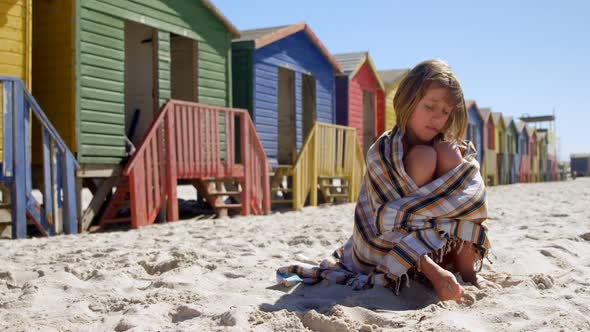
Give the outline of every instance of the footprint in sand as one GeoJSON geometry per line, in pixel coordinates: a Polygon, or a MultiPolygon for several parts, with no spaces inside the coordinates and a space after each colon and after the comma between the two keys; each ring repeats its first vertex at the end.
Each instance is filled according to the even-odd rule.
{"type": "Polygon", "coordinates": [[[550,214],[551,217],[558,218],[562,218],[569,217],[569,215],[564,213],[557,213],[553,214],[550,214]]]}
{"type": "Polygon", "coordinates": [[[137,323],[132,321],[131,320],[127,318],[122,318],[124,319],[121,319],[115,328],[115,331],[117,332],[121,332],[129,330],[137,326],[137,323]]]}
{"type": "Polygon", "coordinates": [[[15,280],[13,275],[11,271],[0,271],[0,280],[5,280],[8,282],[14,282],[15,280]]]}
{"type": "Polygon", "coordinates": [[[549,248],[554,248],[559,250],[563,252],[565,252],[573,256],[577,257],[580,256],[576,253],[560,245],[554,244],[550,244],[546,246],[549,248]]]}
{"type": "Polygon", "coordinates": [[[538,275],[534,275],[531,279],[533,282],[536,288],[540,290],[551,289],[554,285],[554,280],[551,276],[542,274],[536,274],[538,275]]]}
{"type": "MultiPolygon", "coordinates": [[[[552,259],[552,263],[562,269],[567,269],[571,267],[571,266],[566,260],[562,259],[554,254],[554,253],[550,251],[545,249],[541,249],[539,252],[546,257],[548,257],[552,259]]],[[[558,246],[551,246],[549,247],[555,248],[562,249],[562,251],[569,253],[575,256],[577,256],[578,255],[570,252],[566,249],[562,247],[558,246]]]]}
{"type": "Polygon", "coordinates": [[[224,276],[230,279],[234,279],[243,278],[245,277],[245,275],[231,272],[227,272],[223,274],[225,275],[224,276]]]}
{"type": "Polygon", "coordinates": [[[160,261],[152,262],[140,261],[138,264],[142,266],[148,274],[152,275],[157,274],[162,274],[178,267],[180,262],[176,259],[165,259],[160,261]]]}
{"type": "Polygon", "coordinates": [[[288,245],[293,246],[300,244],[304,244],[309,246],[314,244],[314,241],[312,240],[307,236],[296,236],[287,242],[288,245]]]}
{"type": "Polygon", "coordinates": [[[344,319],[325,316],[319,313],[314,310],[311,310],[302,317],[301,316],[301,320],[304,326],[309,329],[313,331],[358,331],[360,326],[350,326],[344,319]]]}
{"type": "Polygon", "coordinates": [[[489,294],[487,294],[486,290],[480,290],[474,287],[468,287],[462,297],[458,302],[462,305],[466,307],[469,307],[475,304],[476,302],[481,300],[489,296],[489,294]]]}
{"type": "Polygon", "coordinates": [[[171,318],[173,323],[177,323],[195,318],[199,317],[202,315],[202,311],[198,308],[186,305],[180,305],[172,312],[168,314],[172,317],[171,318]]]}

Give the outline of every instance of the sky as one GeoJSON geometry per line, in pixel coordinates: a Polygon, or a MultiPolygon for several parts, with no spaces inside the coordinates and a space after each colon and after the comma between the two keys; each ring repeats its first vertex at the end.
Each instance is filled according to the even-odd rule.
{"type": "Polygon", "coordinates": [[[290,24],[305,21],[332,54],[368,50],[378,70],[411,68],[422,60],[434,58],[442,59],[449,63],[461,81],[466,99],[474,99],[480,107],[491,107],[493,111],[516,117],[524,115],[556,115],[555,127],[558,138],[558,155],[561,160],[569,160],[570,153],[590,153],[590,1],[529,1],[425,1],[369,0],[360,1],[340,0],[309,0],[287,1],[265,0],[213,0],[214,5],[239,29],[244,30],[290,24]]]}

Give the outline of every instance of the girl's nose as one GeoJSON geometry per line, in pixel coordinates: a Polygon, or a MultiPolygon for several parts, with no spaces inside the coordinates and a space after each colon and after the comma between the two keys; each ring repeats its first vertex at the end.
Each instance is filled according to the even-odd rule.
{"type": "Polygon", "coordinates": [[[441,112],[437,112],[433,115],[433,119],[437,120],[438,121],[444,118],[446,116],[441,112]]]}

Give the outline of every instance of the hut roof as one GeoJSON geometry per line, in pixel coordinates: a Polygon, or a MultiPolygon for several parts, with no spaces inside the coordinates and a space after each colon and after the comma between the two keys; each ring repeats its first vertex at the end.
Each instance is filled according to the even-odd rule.
{"type": "Polygon", "coordinates": [[[523,131],[525,128],[526,127],[527,127],[525,123],[521,121],[516,121],[515,124],[516,128],[519,133],[523,131]]]}
{"type": "Polygon", "coordinates": [[[501,120],[503,122],[504,120],[501,112],[491,112],[491,115],[496,125],[500,123],[501,120]]]}
{"type": "Polygon", "coordinates": [[[258,49],[273,43],[301,31],[305,32],[320,51],[327,59],[337,73],[341,73],[342,71],[338,63],[332,54],[327,49],[311,29],[305,22],[300,22],[295,24],[248,30],[241,31],[241,37],[233,40],[234,42],[249,41],[254,41],[254,49],[258,49]]]}
{"type": "Polygon", "coordinates": [[[492,113],[490,108],[480,108],[479,111],[481,116],[484,121],[485,123],[490,116],[491,116],[491,112],[492,113]]]}
{"type": "Polygon", "coordinates": [[[238,29],[214,6],[211,1],[207,0],[201,0],[202,4],[212,12],[226,27],[230,32],[234,38],[240,37],[240,33],[238,29]]]}
{"type": "Polygon", "coordinates": [[[506,127],[510,127],[514,125],[514,120],[513,116],[508,115],[504,115],[503,117],[504,123],[506,127]]]}
{"type": "Polygon", "coordinates": [[[356,52],[352,53],[347,53],[335,54],[334,57],[340,66],[344,75],[346,75],[351,79],[353,78],[364,64],[367,63],[371,69],[376,80],[380,87],[384,90],[385,88],[381,79],[368,52],[356,52]]]}
{"type": "Polygon", "coordinates": [[[394,69],[390,70],[384,70],[378,71],[379,76],[380,76],[382,81],[385,85],[389,85],[397,83],[400,80],[411,70],[408,69],[394,69]]]}

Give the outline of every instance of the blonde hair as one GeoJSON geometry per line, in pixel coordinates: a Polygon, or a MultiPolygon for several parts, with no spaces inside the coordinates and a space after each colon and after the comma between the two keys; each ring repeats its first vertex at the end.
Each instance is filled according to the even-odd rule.
{"type": "Polygon", "coordinates": [[[442,130],[443,138],[445,140],[456,142],[463,140],[467,131],[468,115],[461,86],[457,78],[447,63],[440,60],[427,60],[417,65],[404,77],[399,86],[394,97],[393,104],[396,114],[397,122],[397,126],[401,129],[405,131],[412,113],[420,101],[425,95],[429,87],[433,84],[438,84],[448,89],[450,97],[455,105],[452,110],[448,120],[442,130]]]}

